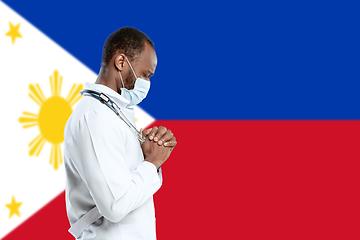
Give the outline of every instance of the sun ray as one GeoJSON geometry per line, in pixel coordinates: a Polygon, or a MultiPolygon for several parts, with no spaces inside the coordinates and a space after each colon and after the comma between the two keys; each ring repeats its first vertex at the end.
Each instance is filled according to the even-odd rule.
{"type": "Polygon", "coordinates": [[[56,144],[55,157],[54,168],[55,170],[58,169],[60,162],[62,163],[62,161],[60,157],[61,157],[61,151],[60,144],[56,144]]]}
{"type": "Polygon", "coordinates": [[[19,121],[22,125],[23,123],[23,128],[27,128],[35,126],[39,125],[38,124],[38,115],[36,114],[31,113],[27,112],[23,112],[23,116],[19,118],[19,121]]]}
{"type": "Polygon", "coordinates": [[[62,157],[62,153],[61,149],[60,144],[57,144],[58,148],[58,158],[60,162],[60,166],[63,162],[62,157]]]}
{"type": "Polygon", "coordinates": [[[80,94],[78,95],[77,95],[75,99],[72,100],[69,104],[72,106],[76,104],[82,97],[80,94]]]}
{"type": "Polygon", "coordinates": [[[31,113],[27,112],[23,112],[23,116],[18,119],[21,124],[23,124],[23,128],[26,128],[38,125],[38,115],[31,113]]]}
{"type": "Polygon", "coordinates": [[[38,122],[35,122],[37,123],[23,125],[24,130],[26,128],[27,128],[35,126],[38,126],[38,122]]]}
{"type": "Polygon", "coordinates": [[[57,90],[58,88],[57,95],[61,96],[60,95],[62,86],[62,82],[63,78],[64,77],[60,76],[60,80],[58,86],[57,90]]]}
{"type": "Polygon", "coordinates": [[[24,114],[25,116],[19,118],[19,120],[21,123],[26,122],[36,122],[38,118],[36,117],[38,116],[34,117],[32,116],[26,117],[29,116],[24,114]]]}
{"type": "Polygon", "coordinates": [[[29,97],[36,103],[41,107],[42,103],[35,98],[31,93],[29,93],[29,97]]]}
{"type": "Polygon", "coordinates": [[[75,87],[76,89],[77,84],[73,84],[69,93],[68,92],[68,96],[66,98],[67,101],[70,102],[70,97],[72,97],[74,93],[75,87]]]}
{"type": "Polygon", "coordinates": [[[31,116],[38,117],[38,114],[36,114],[24,111],[23,114],[24,115],[31,116]]]}
{"type": "Polygon", "coordinates": [[[30,92],[29,94],[30,98],[32,98],[35,102],[41,106],[42,103],[46,100],[41,90],[40,86],[37,86],[37,88],[32,84],[29,85],[30,92]]]}
{"type": "Polygon", "coordinates": [[[37,155],[39,154],[38,150],[41,146],[42,149],[43,143],[41,142],[45,141],[45,138],[41,135],[43,134],[39,134],[34,140],[29,143],[30,150],[29,151],[29,155],[32,156],[33,156],[35,152],[38,152],[37,155]]]}
{"type": "Polygon", "coordinates": [[[62,164],[62,155],[61,151],[60,144],[52,144],[50,160],[50,164],[53,165],[53,166],[56,171],[59,167],[59,163],[62,164]]]}
{"type": "Polygon", "coordinates": [[[49,163],[52,164],[53,164],[53,158],[54,160],[53,154],[54,156],[54,152],[55,146],[54,148],[55,144],[52,144],[51,148],[50,159],[49,163]]]}
{"type": "Polygon", "coordinates": [[[39,92],[37,88],[34,88],[36,87],[32,84],[29,84],[29,88],[32,94],[36,96],[35,97],[41,102],[44,102],[46,100],[42,93],[40,86],[38,84],[38,88],[41,90],[39,92]]]}
{"type": "Polygon", "coordinates": [[[73,84],[73,85],[70,92],[69,93],[66,99],[70,104],[72,106],[81,99],[82,96],[79,93],[80,89],[81,91],[83,87],[83,84],[73,84]]]}
{"type": "Polygon", "coordinates": [[[38,122],[38,119],[37,118],[29,117],[20,117],[19,120],[20,123],[31,123],[38,122]]]}
{"type": "Polygon", "coordinates": [[[39,146],[37,152],[36,150],[35,156],[39,156],[40,153],[46,141],[45,138],[43,138],[39,146]]]}
{"type": "Polygon", "coordinates": [[[62,76],[61,75],[59,80],[59,74],[57,70],[54,70],[53,76],[54,77],[50,76],[50,81],[52,96],[59,96],[61,91],[62,80],[62,76]]]}
{"type": "Polygon", "coordinates": [[[32,140],[29,144],[29,148],[30,147],[37,141],[42,137],[40,133],[39,135],[32,140]]]}
{"type": "Polygon", "coordinates": [[[36,87],[38,91],[43,99],[46,99],[45,95],[43,93],[39,84],[36,84],[36,87]]]}
{"type": "Polygon", "coordinates": [[[49,80],[50,79],[51,94],[53,97],[55,95],[54,90],[53,82],[53,78],[50,74],[49,80]]]}

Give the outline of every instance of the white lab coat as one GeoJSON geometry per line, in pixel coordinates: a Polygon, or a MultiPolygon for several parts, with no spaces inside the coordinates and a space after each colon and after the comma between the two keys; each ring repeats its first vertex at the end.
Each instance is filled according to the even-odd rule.
{"type": "MultiPolygon", "coordinates": [[[[162,183],[161,168],[158,174],[155,165],[144,160],[142,149],[136,136],[124,122],[109,108],[92,97],[84,96],[77,105],[66,124],[64,132],[64,159],[66,174],[66,205],[69,221],[72,225],[84,214],[96,205],[103,217],[88,227],[82,234],[79,239],[126,240],[156,240],[155,215],[153,195],[160,187],[162,183]]],[[[125,107],[129,101],[113,90],[101,84],[85,83],[85,88],[103,92],[116,102],[130,121],[135,125],[134,109],[125,107]]]]}

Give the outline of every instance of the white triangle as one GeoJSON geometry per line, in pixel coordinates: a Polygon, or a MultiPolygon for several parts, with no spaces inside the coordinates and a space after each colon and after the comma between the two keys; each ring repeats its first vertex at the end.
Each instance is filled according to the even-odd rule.
{"type": "MultiPolygon", "coordinates": [[[[45,205],[64,190],[65,185],[64,164],[60,165],[59,170],[54,170],[53,166],[49,164],[51,148],[51,143],[46,142],[38,157],[29,156],[29,144],[40,132],[38,126],[24,129],[18,121],[24,111],[39,114],[40,107],[29,96],[29,84],[39,84],[46,98],[51,97],[50,82],[49,78],[56,69],[63,78],[60,97],[66,98],[74,83],[95,82],[97,75],[31,24],[2,2],[0,2],[0,64],[1,96],[0,107],[1,111],[0,138],[0,187],[1,191],[0,198],[0,239],[45,205]],[[19,209],[21,216],[14,215],[9,219],[9,209],[4,206],[10,203],[14,194],[17,202],[23,202],[19,209]],[[11,37],[4,35],[10,30],[9,21],[15,26],[20,23],[19,33],[23,36],[15,39],[15,45],[11,41],[11,37]]],[[[145,128],[154,121],[152,117],[137,106],[135,112],[137,128],[145,128]]]]}

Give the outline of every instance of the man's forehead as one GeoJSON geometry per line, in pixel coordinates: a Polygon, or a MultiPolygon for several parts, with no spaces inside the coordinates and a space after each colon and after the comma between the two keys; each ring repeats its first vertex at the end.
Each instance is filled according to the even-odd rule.
{"type": "Polygon", "coordinates": [[[138,56],[138,64],[140,64],[144,66],[142,67],[149,68],[150,72],[154,72],[157,65],[157,57],[155,51],[150,45],[150,44],[146,42],[144,51],[138,56]]]}

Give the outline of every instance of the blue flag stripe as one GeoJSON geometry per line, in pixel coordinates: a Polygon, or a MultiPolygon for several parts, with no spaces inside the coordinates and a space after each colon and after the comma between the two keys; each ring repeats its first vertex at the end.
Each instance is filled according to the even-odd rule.
{"type": "MultiPolygon", "coordinates": [[[[359,104],[359,36],[358,25],[360,21],[358,12],[359,2],[343,3],[323,1],[303,1],[299,2],[279,1],[274,2],[262,1],[246,1],[242,3],[231,1],[224,1],[213,3],[206,2],[186,1],[156,3],[123,1],[106,1],[96,4],[90,4],[85,1],[63,1],[59,3],[44,0],[36,1],[4,0],[7,4],[85,64],[95,72],[99,72],[103,44],[107,36],[116,29],[125,26],[133,26],[145,32],[154,42],[158,57],[158,65],[148,97],[139,105],[157,119],[360,119],[360,113],[357,109],[359,104]]],[[[82,80],[94,82],[95,78],[82,80]]]]}

